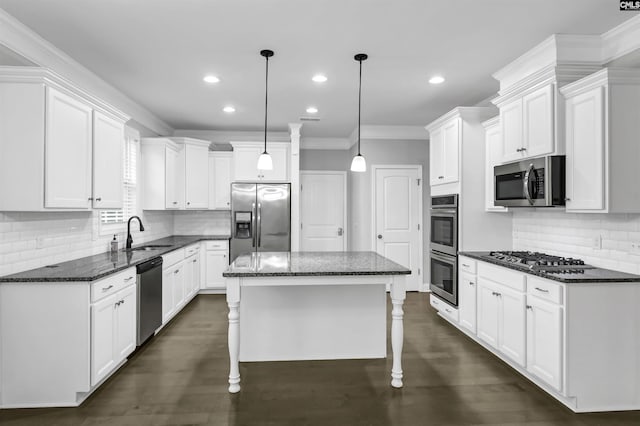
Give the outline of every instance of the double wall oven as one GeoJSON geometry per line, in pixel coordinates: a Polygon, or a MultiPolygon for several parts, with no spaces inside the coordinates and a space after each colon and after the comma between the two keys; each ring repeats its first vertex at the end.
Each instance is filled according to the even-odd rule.
{"type": "Polygon", "coordinates": [[[458,194],[431,197],[430,240],[430,290],[444,300],[454,306],[458,306],[457,285],[457,262],[458,240],[458,194]]]}

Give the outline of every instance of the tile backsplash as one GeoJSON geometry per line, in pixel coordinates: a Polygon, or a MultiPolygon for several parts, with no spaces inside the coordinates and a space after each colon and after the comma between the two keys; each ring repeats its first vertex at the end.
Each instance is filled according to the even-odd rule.
{"type": "Polygon", "coordinates": [[[230,233],[230,210],[216,210],[214,211],[178,211],[174,213],[174,235],[217,235],[230,233]]]}
{"type": "MultiPolygon", "coordinates": [[[[0,212],[0,276],[10,274],[108,251],[114,233],[101,233],[98,211],[94,212],[0,212]]],[[[172,235],[205,234],[228,234],[230,229],[228,211],[181,212],[161,211],[144,211],[141,216],[145,228],[145,232],[139,232],[137,222],[132,222],[132,233],[134,244],[138,244],[172,235]]],[[[117,233],[120,248],[124,247],[126,236],[126,229],[117,233]]]]}
{"type": "Polygon", "coordinates": [[[632,245],[640,244],[640,214],[588,214],[566,213],[562,211],[550,211],[539,209],[526,211],[514,209],[513,218],[513,250],[521,250],[538,251],[568,257],[577,257],[592,265],[631,273],[640,274],[640,253],[634,251],[632,245]]]}

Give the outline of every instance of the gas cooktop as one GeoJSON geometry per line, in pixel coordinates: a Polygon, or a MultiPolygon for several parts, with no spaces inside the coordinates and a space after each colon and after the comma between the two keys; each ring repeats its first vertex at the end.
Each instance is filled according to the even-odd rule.
{"type": "Polygon", "coordinates": [[[595,268],[585,264],[583,260],[550,255],[538,252],[520,251],[492,251],[486,256],[496,260],[509,264],[518,264],[534,271],[552,274],[584,274],[585,270],[595,268]]]}

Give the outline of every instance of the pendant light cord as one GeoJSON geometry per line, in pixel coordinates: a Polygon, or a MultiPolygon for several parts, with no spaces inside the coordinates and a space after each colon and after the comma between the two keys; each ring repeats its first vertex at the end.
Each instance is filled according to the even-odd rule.
{"type": "Polygon", "coordinates": [[[360,143],[361,137],[360,133],[361,125],[361,90],[362,68],[362,60],[359,60],[359,92],[358,99],[359,97],[358,116],[358,153],[359,157],[361,155],[360,150],[360,143]]]}
{"type": "Polygon", "coordinates": [[[268,101],[268,64],[269,56],[265,56],[266,62],[265,85],[265,108],[264,131],[264,154],[267,154],[267,123],[268,101]]]}

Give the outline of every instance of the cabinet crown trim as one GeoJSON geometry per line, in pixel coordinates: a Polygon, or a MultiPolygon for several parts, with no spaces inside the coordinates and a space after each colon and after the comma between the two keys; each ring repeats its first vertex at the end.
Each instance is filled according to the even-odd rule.
{"type": "Polygon", "coordinates": [[[567,97],[572,97],[588,91],[594,88],[610,84],[640,84],[640,69],[632,68],[605,68],[579,80],[569,84],[560,89],[561,94],[567,97]]]}
{"type": "Polygon", "coordinates": [[[87,103],[89,107],[111,116],[117,120],[127,122],[131,117],[127,115],[123,112],[86,91],[73,84],[68,80],[51,70],[46,68],[39,67],[5,66],[0,66],[0,83],[21,83],[42,84],[48,87],[54,88],[62,92],[78,98],[87,103]]]}
{"type": "Polygon", "coordinates": [[[142,138],[139,143],[144,146],[167,146],[177,151],[180,151],[180,146],[176,143],[171,140],[172,139],[161,137],[154,138],[142,138]]]}
{"type": "Polygon", "coordinates": [[[484,121],[481,123],[484,128],[487,129],[488,129],[494,126],[499,125],[500,121],[500,117],[501,116],[497,115],[496,116],[484,121]]]}
{"type": "Polygon", "coordinates": [[[184,137],[171,137],[170,140],[175,143],[179,145],[192,145],[196,146],[207,147],[207,148],[211,145],[211,141],[199,139],[184,137]]]}
{"type": "Polygon", "coordinates": [[[430,132],[435,130],[451,119],[458,118],[469,121],[476,121],[481,122],[492,116],[497,114],[498,112],[494,106],[490,106],[488,107],[457,107],[425,126],[425,129],[430,132]]]}
{"type": "MultiPolygon", "coordinates": [[[[249,147],[264,146],[264,141],[261,142],[257,141],[254,142],[250,141],[231,141],[229,142],[235,150],[235,148],[249,147]]],[[[275,142],[267,141],[267,145],[278,147],[287,147],[291,145],[289,142],[275,142]]]]}

